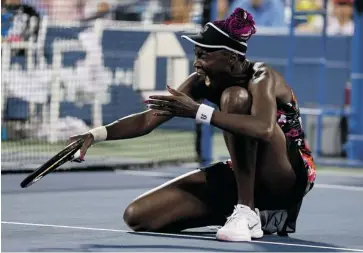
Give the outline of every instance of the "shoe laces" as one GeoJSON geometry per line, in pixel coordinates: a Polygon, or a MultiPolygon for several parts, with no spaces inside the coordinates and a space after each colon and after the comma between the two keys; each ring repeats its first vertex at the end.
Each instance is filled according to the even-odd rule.
{"type": "MultiPolygon", "coordinates": [[[[233,213],[227,218],[226,225],[237,218],[241,217],[241,213],[248,214],[246,215],[250,214],[251,210],[249,207],[242,205],[236,205],[235,204],[233,213]]],[[[243,217],[245,217],[244,215],[243,217]]]]}
{"type": "MultiPolygon", "coordinates": [[[[242,212],[248,215],[244,216],[245,217],[250,217],[251,212],[254,212],[247,206],[238,204],[234,206],[234,210],[232,214],[228,217],[227,216],[227,220],[225,224],[226,225],[239,216],[241,215],[238,215],[242,212]]],[[[222,228],[224,226],[208,226],[207,228],[214,231],[214,230],[218,230],[222,228]]],[[[255,211],[258,217],[259,217],[259,211],[256,207],[255,211]]]]}

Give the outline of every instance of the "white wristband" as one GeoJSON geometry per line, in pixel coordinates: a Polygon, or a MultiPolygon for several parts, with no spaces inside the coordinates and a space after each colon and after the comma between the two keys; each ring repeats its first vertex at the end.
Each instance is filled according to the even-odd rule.
{"type": "Polygon", "coordinates": [[[101,126],[90,130],[89,133],[91,133],[94,137],[94,142],[98,142],[106,140],[107,136],[107,130],[105,126],[101,126]]]}
{"type": "Polygon", "coordinates": [[[196,116],[196,118],[195,118],[197,123],[201,123],[210,124],[214,110],[214,108],[204,104],[201,104],[198,109],[196,116]]]}

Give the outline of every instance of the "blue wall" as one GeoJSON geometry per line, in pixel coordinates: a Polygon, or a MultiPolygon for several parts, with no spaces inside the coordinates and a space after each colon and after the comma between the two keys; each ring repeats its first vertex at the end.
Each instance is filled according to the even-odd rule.
{"type": "MultiPolygon", "coordinates": [[[[308,106],[317,103],[317,88],[319,84],[320,42],[318,36],[298,36],[297,40],[294,74],[294,82],[290,84],[299,100],[300,106],[308,106]]],[[[343,91],[350,74],[350,57],[351,37],[330,37],[327,42],[327,85],[329,89],[325,100],[326,104],[339,107],[343,106],[343,91]]],[[[114,71],[117,68],[126,69],[132,69],[137,54],[149,34],[148,32],[105,31],[102,42],[103,46],[105,66],[114,71]]],[[[248,58],[252,60],[264,61],[283,74],[287,63],[288,36],[282,35],[259,35],[249,40],[248,58]]],[[[111,103],[103,106],[104,123],[108,123],[121,117],[144,109],[140,95],[130,87],[111,85],[110,89],[111,95],[111,103]]],[[[79,33],[85,28],[49,28],[46,40],[45,54],[49,64],[52,60],[52,44],[56,38],[77,38],[79,33]]],[[[71,115],[79,117],[90,123],[91,114],[90,105],[80,109],[68,101],[61,104],[61,116],[71,115]]],[[[157,62],[156,85],[155,89],[159,90],[165,87],[166,62],[165,58],[158,58],[157,62]]],[[[84,58],[84,52],[66,54],[63,62],[65,66],[72,66],[78,60],[84,58]]],[[[193,45],[180,38],[181,33],[177,33],[180,42],[190,62],[192,71],[193,53],[193,45]]],[[[193,126],[193,121],[174,120],[165,126],[190,130],[193,126]]],[[[16,62],[23,62],[16,58],[16,62]]]]}

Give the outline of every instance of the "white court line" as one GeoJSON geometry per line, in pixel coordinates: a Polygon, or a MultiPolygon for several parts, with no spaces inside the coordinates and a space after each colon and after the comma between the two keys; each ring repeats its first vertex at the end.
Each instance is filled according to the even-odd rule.
{"type": "Polygon", "coordinates": [[[320,177],[320,175],[325,176],[343,177],[348,178],[352,178],[350,177],[357,178],[363,178],[363,170],[361,169],[357,169],[354,171],[355,169],[350,169],[348,172],[343,170],[341,171],[335,170],[337,171],[329,170],[322,170],[318,172],[318,176],[320,177]]]}
{"type": "MultiPolygon", "coordinates": [[[[144,171],[133,171],[129,170],[131,171],[123,171],[117,172],[115,173],[123,174],[140,176],[151,177],[166,177],[170,176],[171,177],[176,175],[169,173],[154,171],[148,171],[150,172],[144,171]]],[[[363,192],[363,187],[357,186],[338,185],[332,184],[316,184],[315,183],[314,188],[327,189],[341,190],[346,191],[350,191],[363,192]]],[[[363,175],[358,175],[358,177],[363,177],[363,175]]]]}
{"type": "MultiPolygon", "coordinates": [[[[195,235],[170,234],[163,233],[147,232],[134,232],[125,230],[115,229],[96,228],[88,227],[75,226],[59,225],[47,224],[27,223],[19,222],[1,221],[2,224],[18,225],[25,226],[45,227],[60,228],[80,230],[101,231],[113,232],[124,233],[142,234],[147,235],[159,235],[163,236],[168,235],[175,237],[183,238],[208,239],[213,239],[212,237],[195,235]]],[[[363,249],[340,248],[338,247],[321,246],[304,244],[284,243],[280,242],[258,241],[253,241],[250,243],[264,244],[299,247],[311,248],[320,249],[328,249],[346,251],[363,252],[363,249]]]]}
{"type": "Polygon", "coordinates": [[[315,184],[314,187],[324,189],[333,189],[337,190],[350,191],[363,192],[363,187],[355,186],[338,185],[330,184],[315,184]]]}
{"type": "Polygon", "coordinates": [[[115,173],[119,174],[140,176],[149,177],[165,177],[172,176],[172,174],[170,173],[155,171],[145,171],[129,170],[125,170],[123,171],[116,171],[115,173]]]}

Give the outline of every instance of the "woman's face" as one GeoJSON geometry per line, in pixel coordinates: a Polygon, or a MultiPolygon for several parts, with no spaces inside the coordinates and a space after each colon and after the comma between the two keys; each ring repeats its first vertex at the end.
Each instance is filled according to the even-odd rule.
{"type": "Polygon", "coordinates": [[[195,48],[195,57],[194,66],[198,74],[212,77],[221,74],[228,74],[230,68],[228,67],[229,63],[229,59],[228,55],[223,52],[223,49],[211,50],[197,46],[195,48]]]}

